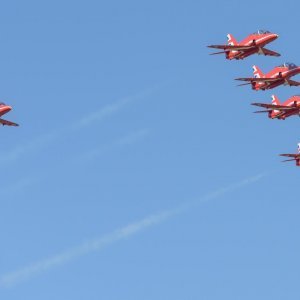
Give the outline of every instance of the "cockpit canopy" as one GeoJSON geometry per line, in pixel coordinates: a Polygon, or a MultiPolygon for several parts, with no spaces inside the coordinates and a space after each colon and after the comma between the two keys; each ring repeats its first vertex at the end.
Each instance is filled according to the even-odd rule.
{"type": "Polygon", "coordinates": [[[285,62],[285,63],[277,67],[281,67],[291,69],[298,68],[296,67],[298,66],[293,63],[285,62]]]}
{"type": "Polygon", "coordinates": [[[270,31],[264,30],[258,30],[258,31],[253,33],[254,35],[258,35],[272,33],[270,31]]]}
{"type": "Polygon", "coordinates": [[[2,102],[0,102],[0,107],[5,106],[6,106],[6,104],[2,102]]]}

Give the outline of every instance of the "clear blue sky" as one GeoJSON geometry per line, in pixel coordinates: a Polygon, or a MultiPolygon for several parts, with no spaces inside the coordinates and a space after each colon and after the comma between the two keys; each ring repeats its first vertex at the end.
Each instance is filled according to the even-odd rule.
{"type": "Polygon", "coordinates": [[[248,87],[237,87],[233,78],[251,76],[253,63],[267,71],[287,60],[300,65],[300,50],[298,21],[300,5],[297,1],[286,1],[281,5],[269,2],[213,1],[62,1],[28,1],[3,2],[0,11],[1,40],[0,99],[14,108],[5,118],[21,124],[19,128],[1,128],[0,164],[1,168],[1,196],[0,298],[5,300],[126,299],[200,299],[213,300],[254,299],[258,300],[299,299],[299,187],[299,170],[292,164],[281,164],[279,153],[294,152],[299,141],[300,119],[295,117],[283,121],[271,120],[252,113],[251,102],[269,102],[273,92],[283,100],[300,92],[297,88],[280,87],[270,92],[254,92],[248,87]],[[226,43],[226,34],[231,33],[239,40],[259,29],[265,29],[278,33],[281,37],[268,47],[283,54],[280,58],[253,56],[243,61],[226,61],[223,56],[209,56],[210,51],[205,45],[226,43]],[[210,200],[149,224],[148,216],[174,209],[214,192],[218,193],[210,200]],[[262,179],[225,192],[221,189],[266,172],[262,179]],[[101,239],[108,234],[110,238],[103,247],[91,247],[91,241],[101,239]],[[127,238],[117,238],[115,231],[120,228],[127,238]],[[9,288],[4,279],[12,274],[9,288]]]}

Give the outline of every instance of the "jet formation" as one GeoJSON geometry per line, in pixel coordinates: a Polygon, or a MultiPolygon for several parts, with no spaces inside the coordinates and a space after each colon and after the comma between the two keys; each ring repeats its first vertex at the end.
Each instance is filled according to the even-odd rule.
{"type": "MultiPolygon", "coordinates": [[[[265,46],[278,38],[279,35],[266,30],[258,30],[258,31],[249,35],[239,43],[231,34],[227,34],[228,44],[210,45],[206,47],[223,50],[219,52],[211,53],[211,55],[221,54],[225,54],[225,58],[229,60],[242,60],[254,54],[279,57],[281,54],[266,48],[265,46]]],[[[300,67],[293,63],[286,62],[275,67],[267,73],[264,74],[258,66],[254,65],[253,68],[253,77],[244,77],[236,78],[235,80],[246,82],[238,85],[238,86],[251,85],[252,90],[259,91],[259,90],[263,91],[275,88],[281,85],[290,86],[300,86],[300,82],[293,80],[290,78],[300,73],[300,67]]],[[[255,111],[255,113],[266,113],[269,118],[272,119],[284,120],[289,117],[297,115],[300,116],[300,95],[293,95],[281,104],[277,96],[272,95],[272,99],[271,104],[265,103],[252,103],[252,105],[264,108],[264,110],[255,111]]],[[[280,156],[288,157],[288,159],[283,161],[295,161],[296,166],[300,166],[300,143],[298,143],[298,149],[296,154],[280,154],[280,156]]]]}

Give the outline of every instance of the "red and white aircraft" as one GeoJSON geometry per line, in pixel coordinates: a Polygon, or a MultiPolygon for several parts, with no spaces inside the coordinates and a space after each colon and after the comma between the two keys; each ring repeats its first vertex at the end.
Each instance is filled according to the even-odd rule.
{"type": "Polygon", "coordinates": [[[280,54],[271,50],[264,48],[267,44],[273,41],[278,38],[278,35],[265,30],[258,30],[258,31],[246,37],[245,39],[238,43],[234,37],[230,34],[227,35],[228,41],[228,45],[210,45],[206,47],[220,49],[224,51],[213,53],[210,55],[221,54],[225,53],[226,59],[230,60],[235,59],[240,60],[238,59],[243,59],[251,55],[256,53],[264,55],[273,56],[280,56],[280,54]]]}
{"type": "Polygon", "coordinates": [[[298,143],[298,153],[294,154],[280,154],[280,156],[288,157],[292,158],[290,159],[284,160],[283,162],[291,161],[295,161],[296,162],[296,166],[300,166],[300,143],[298,143]]]}
{"type": "Polygon", "coordinates": [[[291,97],[281,104],[277,96],[273,95],[272,96],[272,104],[258,103],[253,103],[251,104],[257,106],[265,108],[268,110],[257,111],[254,113],[268,113],[268,117],[272,119],[276,119],[285,120],[285,118],[295,115],[296,115],[300,116],[300,95],[296,95],[291,97]]]}
{"type": "MultiPolygon", "coordinates": [[[[12,107],[7,105],[3,103],[0,103],[0,117],[5,114],[9,112],[12,108],[12,107]]],[[[5,120],[1,118],[0,119],[0,124],[9,126],[19,126],[19,125],[13,122],[5,120]]]]}
{"type": "Polygon", "coordinates": [[[294,81],[289,78],[300,73],[300,67],[295,65],[294,63],[285,63],[276,67],[268,73],[264,74],[257,66],[253,65],[253,71],[254,77],[250,78],[237,78],[234,80],[247,81],[247,83],[241,84],[239,86],[251,84],[253,90],[265,90],[274,88],[280,85],[299,86],[300,82],[294,81]]]}

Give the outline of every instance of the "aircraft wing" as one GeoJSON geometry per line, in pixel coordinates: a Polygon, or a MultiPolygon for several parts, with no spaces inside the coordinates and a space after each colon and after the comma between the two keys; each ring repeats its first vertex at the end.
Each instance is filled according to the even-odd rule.
{"type": "Polygon", "coordinates": [[[293,158],[291,159],[283,160],[282,162],[295,161],[297,159],[293,158]]]}
{"type": "Polygon", "coordinates": [[[240,45],[242,46],[234,45],[210,45],[206,47],[220,49],[229,51],[233,50],[236,51],[240,51],[249,50],[257,47],[255,46],[244,46],[240,45]]]}
{"type": "Polygon", "coordinates": [[[280,156],[289,157],[294,158],[292,159],[300,158],[300,154],[279,154],[280,156]]]}
{"type": "MultiPolygon", "coordinates": [[[[270,83],[274,82],[278,80],[282,80],[282,78],[258,78],[253,77],[249,78],[236,78],[235,80],[243,81],[254,82],[266,82],[266,83],[270,82],[270,83]]],[[[300,83],[299,84],[300,86],[300,83]]]]}
{"type": "Polygon", "coordinates": [[[5,120],[0,118],[0,125],[1,123],[4,127],[4,125],[11,126],[19,126],[19,125],[13,122],[5,120]]]}
{"type": "Polygon", "coordinates": [[[277,105],[273,104],[257,103],[251,103],[251,105],[257,106],[265,108],[272,110],[288,111],[295,110],[299,110],[300,108],[300,107],[290,106],[277,105]]]}
{"type": "Polygon", "coordinates": [[[264,55],[270,56],[274,56],[278,57],[282,55],[276,52],[265,48],[261,48],[264,55]]]}
{"type": "Polygon", "coordinates": [[[0,117],[7,113],[6,111],[2,111],[1,113],[0,111],[0,117]]]}
{"type": "Polygon", "coordinates": [[[280,156],[289,157],[290,159],[283,160],[282,162],[294,161],[300,158],[300,154],[279,154],[280,156]]]}
{"type": "Polygon", "coordinates": [[[300,86],[300,82],[295,81],[291,80],[287,80],[285,81],[289,84],[287,85],[294,86],[300,86]]]}

